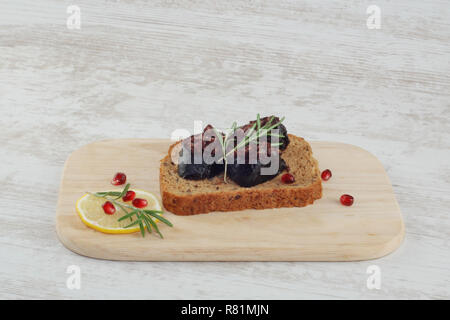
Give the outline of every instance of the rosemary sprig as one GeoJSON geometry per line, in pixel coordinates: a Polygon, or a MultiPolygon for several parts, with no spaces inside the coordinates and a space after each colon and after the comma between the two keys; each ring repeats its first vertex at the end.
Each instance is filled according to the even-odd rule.
{"type": "MultiPolygon", "coordinates": [[[[214,129],[215,133],[219,140],[219,142],[222,148],[222,154],[225,154],[226,151],[230,140],[229,138],[234,134],[237,128],[237,124],[238,123],[234,122],[229,130],[227,131],[225,135],[220,134],[214,127],[214,129]]],[[[222,157],[218,162],[224,160],[225,165],[224,172],[224,182],[227,183],[226,177],[227,175],[227,161],[226,157],[222,157]]]]}
{"type": "Polygon", "coordinates": [[[165,218],[160,215],[164,212],[163,211],[155,210],[141,209],[125,203],[116,201],[121,198],[126,194],[130,187],[130,184],[127,184],[124,189],[120,192],[115,191],[103,192],[89,193],[89,194],[99,198],[103,198],[112,203],[123,211],[126,214],[117,220],[122,221],[126,219],[130,219],[131,223],[123,228],[128,228],[134,226],[139,225],[140,231],[143,237],[145,237],[145,228],[150,233],[152,233],[152,228],[162,239],[163,237],[154,219],[156,219],[162,222],[171,227],[174,225],[165,218]],[[134,217],[136,220],[132,221],[134,217]]]}
{"type": "MultiPolygon", "coordinates": [[[[281,118],[279,122],[272,124],[274,117],[273,115],[268,122],[263,126],[261,128],[261,120],[259,112],[257,115],[256,121],[250,129],[246,133],[243,139],[233,148],[227,152],[227,148],[229,143],[234,141],[234,139],[230,139],[234,134],[237,128],[236,122],[234,122],[230,129],[229,129],[225,135],[218,133],[215,128],[214,130],[219,140],[222,150],[223,157],[219,159],[219,162],[223,160],[225,165],[224,172],[224,182],[227,183],[227,171],[228,157],[236,151],[246,146],[253,141],[258,140],[262,137],[267,136],[275,136],[280,138],[284,138],[284,135],[272,133],[271,130],[277,127],[284,121],[285,117],[281,118]]],[[[281,143],[275,143],[271,146],[277,146],[281,145],[281,143]]]]}

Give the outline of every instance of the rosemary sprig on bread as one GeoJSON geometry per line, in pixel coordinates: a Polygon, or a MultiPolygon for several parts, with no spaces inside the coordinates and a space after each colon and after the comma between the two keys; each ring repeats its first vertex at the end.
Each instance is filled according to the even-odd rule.
{"type": "MultiPolygon", "coordinates": [[[[245,135],[242,140],[237,143],[231,150],[228,150],[228,146],[236,141],[233,139],[235,133],[238,128],[235,121],[231,127],[225,135],[220,134],[215,128],[213,129],[215,132],[222,148],[222,152],[223,156],[218,161],[224,161],[224,182],[227,183],[227,171],[229,156],[233,154],[240,149],[245,147],[254,141],[259,141],[263,137],[275,136],[279,138],[284,138],[285,136],[281,134],[277,134],[272,132],[271,130],[277,127],[284,121],[284,117],[274,124],[272,123],[276,116],[272,116],[262,127],[261,124],[261,118],[258,112],[256,121],[252,125],[249,130],[245,131],[245,135]]],[[[280,146],[283,144],[278,142],[279,143],[272,143],[271,146],[280,146]]]]}

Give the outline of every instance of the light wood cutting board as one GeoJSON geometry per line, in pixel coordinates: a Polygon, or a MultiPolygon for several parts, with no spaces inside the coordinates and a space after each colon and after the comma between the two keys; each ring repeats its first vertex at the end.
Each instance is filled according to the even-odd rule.
{"type": "Polygon", "coordinates": [[[96,142],[85,146],[71,154],[65,164],[56,215],[56,227],[59,238],[66,247],[79,254],[100,259],[147,261],[346,261],[371,259],[383,256],[395,250],[400,244],[404,236],[404,226],[400,210],[387,175],[382,165],[375,156],[356,146],[332,142],[311,142],[314,155],[318,160],[321,170],[330,168],[334,176],[323,184],[323,198],[308,207],[241,211],[235,212],[218,212],[189,216],[178,216],[167,212],[166,216],[174,225],[173,229],[160,223],[161,231],[165,238],[161,239],[154,234],[141,238],[140,233],[121,235],[104,234],[86,227],[76,213],[75,202],[87,191],[102,191],[111,189],[110,180],[117,171],[125,172],[133,187],[150,191],[159,196],[159,161],[167,152],[170,141],[153,139],[122,139],[96,142]],[[353,195],[356,199],[352,207],[340,205],[339,196],[345,193],[353,195]]]}

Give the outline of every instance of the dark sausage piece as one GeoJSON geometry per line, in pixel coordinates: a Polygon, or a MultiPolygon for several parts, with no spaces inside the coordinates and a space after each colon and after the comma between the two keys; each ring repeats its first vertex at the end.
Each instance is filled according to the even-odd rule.
{"type": "MultiPolygon", "coordinates": [[[[215,134],[211,134],[213,127],[209,124],[200,135],[193,135],[182,141],[182,147],[180,153],[178,168],[178,173],[180,177],[191,180],[199,180],[213,177],[224,171],[224,167],[223,163],[215,163],[209,164],[205,163],[203,156],[203,152],[210,144],[217,143],[215,134]],[[201,151],[198,156],[202,163],[195,163],[195,151],[201,151]]],[[[215,153],[213,150],[212,154],[214,157],[215,153]]]]}
{"type": "Polygon", "coordinates": [[[245,146],[245,163],[239,163],[235,154],[234,159],[229,160],[227,167],[227,176],[237,184],[243,187],[251,187],[275,178],[279,173],[286,169],[286,163],[280,156],[278,148],[272,148],[268,142],[257,145],[245,146]],[[257,149],[256,157],[257,156],[255,163],[251,163],[249,160],[249,154],[252,147],[257,149]],[[273,160],[278,163],[273,163],[274,167],[270,169],[269,174],[266,170],[265,174],[262,174],[262,169],[271,167],[273,160]],[[262,162],[262,152],[268,156],[266,160],[262,162]]]}

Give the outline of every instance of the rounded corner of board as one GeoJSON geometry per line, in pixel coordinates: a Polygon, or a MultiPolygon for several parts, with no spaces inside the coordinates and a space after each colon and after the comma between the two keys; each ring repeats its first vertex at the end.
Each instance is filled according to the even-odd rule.
{"type": "Polygon", "coordinates": [[[399,249],[403,242],[405,237],[405,231],[403,222],[402,221],[398,234],[397,234],[390,239],[382,243],[376,245],[376,249],[373,250],[371,254],[364,258],[360,259],[361,260],[373,260],[382,258],[391,254],[397,250],[398,249],[399,249]]]}

